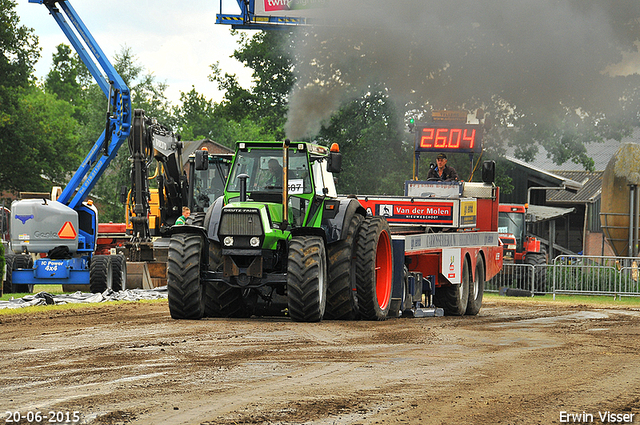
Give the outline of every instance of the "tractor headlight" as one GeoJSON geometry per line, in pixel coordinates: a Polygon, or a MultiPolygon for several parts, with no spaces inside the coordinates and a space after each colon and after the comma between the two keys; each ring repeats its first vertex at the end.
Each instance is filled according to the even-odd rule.
{"type": "Polygon", "coordinates": [[[260,239],[257,237],[252,237],[250,240],[250,245],[255,248],[259,247],[260,243],[260,239]]]}
{"type": "Polygon", "coordinates": [[[224,238],[223,242],[224,246],[229,247],[233,245],[234,241],[233,237],[229,236],[228,236],[224,238]]]}

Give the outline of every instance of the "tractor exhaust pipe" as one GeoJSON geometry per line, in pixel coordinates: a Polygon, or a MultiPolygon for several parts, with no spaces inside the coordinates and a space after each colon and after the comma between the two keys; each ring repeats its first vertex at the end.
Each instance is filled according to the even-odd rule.
{"type": "Polygon", "coordinates": [[[239,187],[240,192],[239,197],[240,195],[240,202],[245,202],[247,199],[247,180],[250,176],[247,174],[241,174],[237,176],[240,181],[240,189],[239,187]]]}
{"type": "Polygon", "coordinates": [[[282,230],[285,230],[288,226],[288,173],[289,151],[289,147],[291,142],[288,138],[284,140],[283,149],[283,194],[282,198],[283,206],[283,226],[282,230]]]}

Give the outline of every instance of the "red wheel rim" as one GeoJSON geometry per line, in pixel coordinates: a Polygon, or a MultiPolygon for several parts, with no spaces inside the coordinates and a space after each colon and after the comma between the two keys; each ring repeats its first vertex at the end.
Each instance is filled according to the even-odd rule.
{"type": "Polygon", "coordinates": [[[376,295],[379,307],[383,310],[389,305],[392,286],[392,255],[390,239],[388,232],[384,231],[379,236],[376,252],[376,295]]]}

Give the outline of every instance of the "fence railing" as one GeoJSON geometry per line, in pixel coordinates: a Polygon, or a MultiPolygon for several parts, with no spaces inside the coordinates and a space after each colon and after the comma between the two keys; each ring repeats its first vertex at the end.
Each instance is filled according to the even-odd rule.
{"type": "Polygon", "coordinates": [[[574,294],[628,296],[640,296],[640,276],[637,258],[623,257],[588,256],[558,256],[548,265],[516,264],[504,264],[501,272],[485,284],[485,291],[494,292],[509,290],[516,291],[528,291],[531,295],[548,293],[557,294],[574,294]]]}

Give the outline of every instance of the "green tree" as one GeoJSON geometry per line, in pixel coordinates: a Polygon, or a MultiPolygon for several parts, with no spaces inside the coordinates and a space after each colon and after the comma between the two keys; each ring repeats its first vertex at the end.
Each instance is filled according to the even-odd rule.
{"type": "Polygon", "coordinates": [[[233,57],[253,70],[253,80],[251,89],[245,89],[241,87],[235,75],[223,74],[218,64],[212,65],[212,72],[210,79],[218,83],[220,89],[226,93],[223,100],[215,109],[215,114],[225,119],[240,122],[246,119],[250,119],[262,128],[262,134],[271,135],[277,139],[284,139],[284,125],[286,121],[288,96],[294,81],[292,58],[291,54],[294,38],[291,33],[283,31],[266,31],[253,34],[250,38],[246,33],[240,33],[240,47],[234,52],[233,57]]]}
{"type": "MultiPolygon", "coordinates": [[[[403,181],[410,178],[412,141],[405,141],[411,137],[403,132],[397,108],[381,84],[373,84],[358,92],[355,88],[346,86],[344,99],[351,99],[340,107],[320,126],[318,134],[307,134],[309,138],[326,145],[336,142],[340,145],[343,156],[343,171],[338,178],[338,190],[342,193],[402,194],[403,181]]],[[[248,90],[240,86],[235,75],[223,74],[217,65],[211,66],[214,71],[212,78],[226,94],[221,104],[214,106],[215,114],[228,119],[227,125],[222,125],[218,128],[230,133],[238,140],[246,140],[233,130],[236,124],[245,129],[250,128],[251,123],[260,123],[263,132],[271,134],[281,141],[285,136],[285,124],[288,117],[290,94],[295,81],[293,70],[294,59],[299,62],[295,35],[282,31],[275,31],[255,34],[251,37],[241,36],[239,49],[234,53],[235,57],[253,70],[253,86],[248,90]]],[[[322,98],[310,95],[310,105],[322,98]]],[[[308,120],[308,116],[303,116],[299,119],[308,120]]]]}
{"type": "Polygon", "coordinates": [[[66,101],[73,105],[77,112],[76,119],[82,119],[81,112],[86,111],[87,102],[85,90],[89,85],[91,76],[88,70],[77,54],[72,52],[71,48],[65,44],[59,44],[53,56],[53,66],[45,78],[44,88],[47,93],[57,94],[58,98],[66,101]]]}
{"type": "Polygon", "coordinates": [[[6,190],[19,191],[49,191],[52,184],[62,185],[69,171],[79,164],[81,158],[78,151],[78,140],[76,132],[78,125],[73,116],[73,109],[68,103],[41,91],[36,86],[21,90],[20,97],[14,105],[15,109],[13,118],[5,122],[0,133],[0,186],[6,190]]]}
{"type": "Polygon", "coordinates": [[[197,140],[207,138],[213,139],[213,135],[215,128],[219,126],[222,118],[218,117],[214,117],[214,103],[203,95],[199,93],[193,88],[187,93],[181,92],[180,100],[181,104],[174,111],[178,124],[177,130],[184,140],[197,140]]]}
{"type": "MultiPolygon", "coordinates": [[[[40,57],[40,49],[38,46],[38,38],[33,33],[33,29],[19,25],[19,19],[14,9],[17,4],[11,0],[0,0],[0,86],[5,90],[20,87],[27,87],[32,79],[33,67],[40,57]]],[[[1,105],[6,105],[3,101],[1,105]]]]}
{"type": "Polygon", "coordinates": [[[33,66],[39,58],[40,54],[37,37],[33,34],[33,30],[19,25],[19,20],[14,10],[16,3],[8,0],[0,0],[0,189],[14,191],[50,190],[51,181],[59,184],[64,181],[67,171],[78,158],[77,131],[77,122],[72,118],[73,110],[68,103],[44,92],[36,86],[33,74],[33,66]]]}
{"type": "Polygon", "coordinates": [[[178,124],[177,129],[183,140],[198,140],[207,138],[232,148],[237,140],[275,140],[274,136],[265,132],[263,127],[250,118],[242,116],[237,120],[215,112],[220,106],[209,100],[193,88],[189,93],[181,93],[181,104],[174,111],[178,124]]]}
{"type": "Polygon", "coordinates": [[[395,106],[388,97],[379,91],[373,91],[364,94],[340,108],[320,130],[319,141],[328,146],[333,143],[338,143],[343,157],[343,171],[339,174],[337,188],[340,193],[353,194],[376,194],[399,195],[403,194],[403,182],[410,179],[412,144],[404,142],[404,136],[395,106]]]}
{"type": "Polygon", "coordinates": [[[130,89],[132,96],[132,104],[134,109],[143,109],[146,116],[155,118],[160,122],[171,127],[174,123],[174,119],[171,112],[171,105],[166,96],[166,92],[167,86],[166,82],[161,82],[157,81],[153,73],[147,71],[143,65],[139,64],[137,56],[133,53],[130,47],[123,46],[120,51],[114,58],[114,67],[119,74],[130,89]]]}

